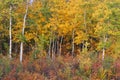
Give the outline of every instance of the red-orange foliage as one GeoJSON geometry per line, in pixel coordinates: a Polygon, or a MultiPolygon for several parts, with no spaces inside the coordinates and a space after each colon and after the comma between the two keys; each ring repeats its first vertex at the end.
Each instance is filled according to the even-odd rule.
{"type": "MultiPolygon", "coordinates": [[[[47,80],[45,79],[50,80],[85,80],[87,78],[91,78],[91,80],[96,80],[96,79],[100,80],[100,74],[98,74],[101,68],[103,68],[104,71],[104,68],[102,63],[99,59],[93,62],[91,66],[83,65],[85,66],[81,67],[82,63],[79,62],[79,58],[77,57],[73,57],[66,55],[68,56],[60,56],[56,57],[53,61],[51,58],[44,57],[42,57],[39,59],[31,60],[26,58],[23,62],[22,64],[18,62],[20,61],[16,59],[14,61],[14,59],[9,62],[9,64],[7,63],[0,63],[4,65],[0,65],[1,68],[3,68],[2,70],[3,74],[1,75],[1,79],[4,80],[47,80]],[[5,67],[2,67],[3,66],[5,67]]],[[[108,75],[109,75],[109,77],[109,79],[115,79],[115,80],[119,79],[120,75],[120,59],[119,59],[114,62],[114,64],[113,69],[111,69],[104,75],[108,75]],[[109,72],[114,72],[110,74],[110,75],[109,74],[109,72]]],[[[106,77],[106,79],[108,79],[107,76],[106,77]]]]}

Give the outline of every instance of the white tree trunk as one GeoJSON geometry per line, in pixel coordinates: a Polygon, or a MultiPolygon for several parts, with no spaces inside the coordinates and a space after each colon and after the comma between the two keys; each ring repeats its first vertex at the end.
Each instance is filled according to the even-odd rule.
{"type": "Polygon", "coordinates": [[[74,34],[75,32],[73,28],[72,35],[72,56],[74,56],[74,34]]]}
{"type": "Polygon", "coordinates": [[[104,60],[105,52],[105,48],[103,48],[102,55],[102,60],[104,60]]]}
{"type": "MultiPolygon", "coordinates": [[[[87,23],[86,20],[87,22],[86,17],[86,10],[84,10],[84,21],[85,33],[87,36],[87,23]]],[[[85,43],[83,39],[83,41],[82,44],[83,42],[82,49],[83,54],[85,51],[85,43]]]]}
{"type": "Polygon", "coordinates": [[[50,37],[50,40],[49,49],[48,54],[50,59],[51,53],[51,45],[52,41],[50,37]]]}
{"type": "MultiPolygon", "coordinates": [[[[28,0],[27,0],[26,9],[26,14],[25,12],[23,23],[22,34],[24,37],[24,32],[26,24],[26,19],[28,11],[28,0]]],[[[22,60],[23,56],[22,58],[23,54],[23,42],[21,42],[20,47],[20,61],[22,64],[22,60]]]]}
{"type": "Polygon", "coordinates": [[[55,41],[53,37],[52,44],[52,59],[56,58],[55,57],[55,50],[54,52],[55,45],[55,41]]]}
{"type": "Polygon", "coordinates": [[[11,59],[12,58],[11,53],[12,55],[12,14],[11,16],[12,12],[11,14],[12,8],[11,4],[10,7],[10,14],[9,12],[10,16],[10,20],[9,23],[10,21],[9,32],[9,58],[11,59]]]}
{"type": "Polygon", "coordinates": [[[104,45],[102,53],[102,60],[104,60],[105,54],[105,45],[107,41],[107,38],[105,34],[103,37],[104,45]]]}
{"type": "Polygon", "coordinates": [[[60,40],[60,44],[59,51],[59,55],[61,56],[62,45],[63,39],[63,35],[60,40]]]}

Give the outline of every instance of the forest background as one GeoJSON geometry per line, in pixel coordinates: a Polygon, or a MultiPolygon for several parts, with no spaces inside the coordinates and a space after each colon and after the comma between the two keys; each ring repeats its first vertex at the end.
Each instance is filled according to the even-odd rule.
{"type": "Polygon", "coordinates": [[[5,80],[62,80],[120,80],[120,0],[0,0],[0,79],[5,80]]]}

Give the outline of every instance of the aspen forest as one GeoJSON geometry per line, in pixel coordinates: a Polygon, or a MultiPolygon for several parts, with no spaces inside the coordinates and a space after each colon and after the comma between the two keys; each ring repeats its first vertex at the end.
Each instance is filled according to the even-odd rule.
{"type": "Polygon", "coordinates": [[[0,80],[120,80],[120,0],[0,0],[0,80]]]}

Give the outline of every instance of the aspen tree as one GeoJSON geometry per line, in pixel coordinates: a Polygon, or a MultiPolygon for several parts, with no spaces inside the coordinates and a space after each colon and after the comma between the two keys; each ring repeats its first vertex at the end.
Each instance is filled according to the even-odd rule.
{"type": "Polygon", "coordinates": [[[8,22],[10,22],[9,31],[9,39],[10,37],[9,44],[9,57],[12,58],[11,53],[12,55],[12,7],[10,3],[10,12],[9,13],[10,17],[10,21],[8,22]]]}
{"type": "MultiPolygon", "coordinates": [[[[26,20],[28,12],[28,0],[27,0],[26,5],[26,10],[23,21],[22,36],[24,36],[25,29],[26,25],[26,20]]],[[[20,46],[20,61],[22,64],[23,56],[23,41],[21,41],[20,46]]]]}

